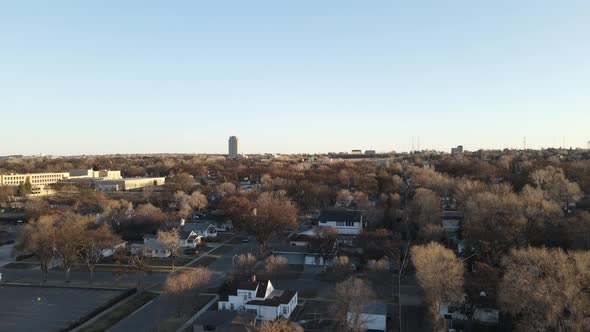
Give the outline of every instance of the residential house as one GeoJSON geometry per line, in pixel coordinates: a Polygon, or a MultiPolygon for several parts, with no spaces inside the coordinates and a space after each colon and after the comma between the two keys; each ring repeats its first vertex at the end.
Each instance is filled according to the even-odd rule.
{"type": "Polygon", "coordinates": [[[159,241],[156,235],[144,235],[144,244],[143,253],[145,257],[167,258],[171,256],[171,251],[164,245],[159,241]]]}
{"type": "Polygon", "coordinates": [[[184,223],[184,219],[181,223],[180,230],[182,232],[187,232],[187,234],[191,234],[191,232],[198,236],[200,236],[206,239],[207,238],[217,237],[217,227],[213,222],[204,220],[204,221],[184,223]]]}
{"type": "Polygon", "coordinates": [[[202,243],[203,236],[197,235],[194,231],[190,230],[183,230],[181,229],[179,233],[180,237],[179,242],[180,247],[185,248],[195,248],[202,243]]]}
{"type": "Polygon", "coordinates": [[[463,321],[472,320],[487,324],[496,324],[500,322],[500,315],[501,311],[499,309],[483,307],[479,307],[475,305],[469,304],[455,305],[447,303],[442,303],[440,311],[441,318],[448,320],[454,320],[463,321]]]}
{"type": "Polygon", "coordinates": [[[336,254],[336,248],[332,254],[324,256],[320,252],[316,250],[310,245],[304,246],[288,246],[276,247],[272,249],[272,254],[276,256],[280,256],[286,258],[289,265],[301,265],[324,266],[324,257],[327,257],[326,266],[329,266],[333,265],[336,254]]]}
{"type": "Polygon", "coordinates": [[[242,311],[256,314],[257,320],[274,320],[280,317],[289,318],[298,303],[298,292],[290,290],[278,290],[274,288],[270,280],[256,280],[256,276],[252,276],[249,280],[238,282],[232,291],[226,295],[222,295],[218,303],[218,310],[242,311]]]}
{"type": "Polygon", "coordinates": [[[275,246],[272,250],[273,255],[285,257],[289,265],[301,265],[330,266],[334,263],[334,259],[337,254],[337,241],[327,242],[316,241],[314,236],[303,234],[296,234],[289,239],[289,245],[275,246]]]}
{"type": "MultiPolygon", "coordinates": [[[[373,331],[387,331],[387,309],[384,303],[377,302],[373,302],[368,304],[364,306],[361,313],[358,318],[363,325],[366,330],[373,331]]],[[[355,319],[354,314],[348,311],[347,318],[350,322],[355,319]]]]}
{"type": "Polygon", "coordinates": [[[443,231],[453,234],[459,234],[462,229],[462,225],[464,217],[464,213],[459,211],[443,211],[441,220],[442,226],[443,231]]]}
{"type": "Polygon", "coordinates": [[[363,228],[363,219],[362,212],[358,210],[351,210],[343,208],[337,208],[333,207],[331,208],[325,208],[321,210],[318,222],[318,227],[333,227],[342,235],[359,235],[363,228]]]}

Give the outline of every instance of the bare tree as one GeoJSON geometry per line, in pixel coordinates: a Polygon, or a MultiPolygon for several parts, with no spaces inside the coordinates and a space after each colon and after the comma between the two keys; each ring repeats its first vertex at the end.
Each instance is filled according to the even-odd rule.
{"type": "Polygon", "coordinates": [[[249,253],[245,254],[242,254],[237,257],[237,267],[239,271],[245,274],[251,274],[257,262],[257,257],[249,253]]]}
{"type": "Polygon", "coordinates": [[[135,214],[134,219],[144,222],[161,223],[166,219],[166,216],[160,209],[149,203],[143,204],[138,206],[135,210],[135,214]]]}
{"type": "Polygon", "coordinates": [[[288,262],[286,258],[282,256],[278,256],[270,255],[265,261],[265,270],[272,275],[274,275],[279,271],[283,270],[287,265],[288,262]]]}
{"type": "Polygon", "coordinates": [[[45,199],[40,198],[38,199],[31,199],[27,200],[24,206],[24,210],[27,220],[33,220],[37,219],[43,215],[47,215],[51,214],[53,209],[45,199]]]}
{"type": "Polygon", "coordinates": [[[90,274],[90,283],[93,283],[94,271],[96,266],[104,257],[105,252],[108,250],[114,250],[114,246],[120,243],[121,239],[113,233],[111,228],[105,224],[104,224],[97,228],[87,228],[82,235],[81,244],[81,248],[79,252],[80,258],[88,267],[90,274]]]}
{"type": "Polygon", "coordinates": [[[390,263],[389,265],[389,261],[386,257],[378,260],[369,260],[367,263],[367,269],[372,272],[382,272],[388,269],[389,269],[390,263]]]}
{"type": "Polygon", "coordinates": [[[536,170],[531,173],[530,177],[536,188],[544,191],[548,197],[563,205],[566,212],[569,211],[569,203],[576,202],[582,197],[582,192],[578,184],[567,179],[562,169],[551,166],[544,167],[546,168],[536,170]]]}
{"type": "Polygon", "coordinates": [[[264,255],[267,252],[268,242],[272,236],[289,229],[293,229],[297,227],[296,214],[296,207],[288,197],[283,192],[265,192],[260,194],[255,202],[252,214],[247,222],[242,226],[251,234],[255,237],[259,244],[260,255],[264,255]]]}
{"type": "Polygon", "coordinates": [[[154,188],[153,186],[146,186],[142,188],[142,191],[145,202],[148,203],[150,202],[151,195],[153,194],[154,188]]]}
{"type": "Polygon", "coordinates": [[[336,206],[341,207],[349,207],[352,203],[354,199],[354,197],[352,193],[347,189],[342,189],[337,193],[336,198],[336,206]]]}
{"type": "Polygon", "coordinates": [[[432,190],[422,188],[418,188],[415,193],[410,208],[413,219],[417,224],[417,228],[418,230],[428,224],[440,224],[440,220],[442,212],[442,209],[440,197],[432,190]]]}
{"type": "Polygon", "coordinates": [[[171,188],[176,191],[188,192],[192,191],[195,185],[195,180],[190,174],[186,173],[178,173],[168,179],[166,184],[171,188]]]}
{"type": "Polygon", "coordinates": [[[175,304],[176,313],[179,318],[187,309],[191,310],[189,304],[196,298],[199,288],[204,287],[210,280],[213,274],[206,268],[201,267],[193,269],[183,270],[179,273],[169,275],[163,286],[165,296],[167,299],[175,304]]]}
{"type": "Polygon", "coordinates": [[[467,243],[492,262],[499,262],[502,256],[510,250],[512,246],[523,244],[524,240],[524,234],[527,224],[527,219],[524,214],[525,209],[522,201],[519,196],[513,193],[511,189],[507,193],[506,189],[498,188],[496,190],[479,193],[469,199],[465,208],[464,237],[467,243]]]}
{"type": "Polygon", "coordinates": [[[416,270],[416,275],[418,282],[425,292],[425,298],[430,310],[431,318],[435,332],[441,325],[440,310],[443,302],[455,303],[459,303],[463,301],[464,268],[461,260],[457,258],[452,251],[435,242],[432,242],[426,245],[414,246],[411,249],[412,261],[416,270]]]}
{"type": "Polygon", "coordinates": [[[148,266],[145,257],[142,252],[130,253],[124,250],[120,250],[115,253],[115,260],[119,268],[119,274],[127,274],[127,272],[132,272],[137,278],[137,285],[141,287],[142,282],[144,274],[148,271],[148,266]]]}
{"type": "Polygon", "coordinates": [[[346,326],[349,331],[356,332],[365,331],[367,322],[364,318],[363,313],[365,306],[373,301],[375,297],[373,290],[369,286],[366,281],[351,276],[350,278],[336,285],[334,293],[335,295],[335,302],[331,310],[337,319],[342,325],[346,326]]]}
{"type": "Polygon", "coordinates": [[[8,206],[12,198],[15,194],[15,193],[12,187],[0,185],[0,207],[8,206]]]}
{"type": "Polygon", "coordinates": [[[55,234],[55,228],[53,224],[53,218],[45,216],[26,224],[19,233],[14,247],[16,251],[28,252],[31,253],[37,257],[40,263],[43,274],[43,281],[47,281],[47,277],[50,263],[55,256],[54,242],[55,234]]]}
{"type": "Polygon", "coordinates": [[[175,265],[175,259],[181,249],[180,244],[180,234],[178,229],[172,229],[168,231],[161,231],[163,230],[158,231],[157,236],[157,241],[166,248],[170,252],[172,263],[172,268],[174,271],[175,265]]]}
{"type": "Polygon", "coordinates": [[[218,194],[222,197],[225,197],[226,195],[230,195],[235,193],[237,189],[236,190],[236,186],[232,183],[230,182],[227,182],[220,184],[217,189],[218,194]]]}
{"type": "Polygon", "coordinates": [[[60,259],[65,273],[65,278],[66,282],[70,282],[70,273],[73,266],[79,259],[82,248],[82,244],[84,240],[84,236],[85,230],[90,221],[90,217],[86,217],[70,212],[60,215],[53,215],[54,225],[56,229],[54,243],[55,252],[60,259]]]}
{"type": "Polygon", "coordinates": [[[560,249],[529,248],[527,249],[514,249],[506,258],[503,263],[505,273],[499,286],[499,302],[504,309],[517,319],[519,328],[525,331],[539,331],[543,330],[560,331],[586,331],[590,323],[590,293],[589,289],[590,281],[590,252],[574,252],[566,253],[560,249]]]}
{"type": "Polygon", "coordinates": [[[191,194],[189,201],[190,206],[194,209],[195,209],[199,212],[208,207],[208,201],[206,196],[200,192],[196,191],[191,194]]]}
{"type": "Polygon", "coordinates": [[[312,243],[314,250],[318,252],[322,258],[323,262],[323,271],[325,272],[327,268],[328,260],[334,255],[337,242],[338,232],[335,228],[329,227],[317,227],[313,228],[314,236],[312,243]]]}
{"type": "Polygon", "coordinates": [[[261,324],[260,328],[260,332],[303,332],[303,328],[295,328],[288,320],[283,318],[278,319],[273,321],[265,321],[261,324]]]}
{"type": "Polygon", "coordinates": [[[348,256],[337,256],[335,259],[334,263],[334,267],[335,271],[341,273],[349,270],[350,264],[350,260],[348,256]]]}

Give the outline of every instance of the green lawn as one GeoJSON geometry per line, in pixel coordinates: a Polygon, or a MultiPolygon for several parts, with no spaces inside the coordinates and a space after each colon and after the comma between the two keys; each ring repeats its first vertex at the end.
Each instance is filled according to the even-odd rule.
{"type": "MultiPolygon", "coordinates": [[[[179,328],[188,320],[215,297],[210,295],[205,295],[199,294],[192,303],[188,304],[189,308],[188,307],[187,313],[183,314],[179,317],[175,315],[164,320],[160,324],[158,331],[175,331],[179,328]]],[[[215,308],[215,305],[211,306],[215,308]]]]}
{"type": "MultiPolygon", "coordinates": [[[[156,266],[166,266],[171,267],[172,265],[172,260],[170,259],[147,258],[146,258],[146,261],[145,261],[147,265],[156,266]]],[[[175,266],[182,266],[188,263],[195,258],[185,257],[177,257],[174,261],[175,266]]]]}
{"type": "Polygon", "coordinates": [[[106,314],[89,326],[80,330],[82,332],[99,332],[104,331],[132,313],[156,297],[159,294],[148,292],[143,292],[136,295],[128,301],[117,307],[113,310],[106,314]]]}
{"type": "Polygon", "coordinates": [[[332,302],[316,300],[305,300],[305,302],[301,309],[297,313],[297,314],[293,319],[297,321],[302,320],[325,319],[331,318],[330,309],[332,302]]]}
{"type": "Polygon", "coordinates": [[[312,299],[316,297],[318,295],[318,291],[316,290],[305,290],[303,291],[299,291],[298,293],[298,297],[307,299],[312,298],[312,299]]]}

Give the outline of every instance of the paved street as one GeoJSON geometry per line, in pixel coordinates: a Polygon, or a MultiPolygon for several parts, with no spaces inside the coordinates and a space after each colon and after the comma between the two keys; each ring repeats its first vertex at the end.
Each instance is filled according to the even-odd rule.
{"type": "Polygon", "coordinates": [[[89,314],[94,310],[115,297],[123,293],[123,291],[113,290],[83,289],[48,287],[20,286],[5,286],[0,286],[0,331],[22,332],[35,331],[58,331],[67,327],[82,317],[89,314]]]}
{"type": "Polygon", "coordinates": [[[11,256],[12,252],[13,245],[11,243],[10,245],[6,245],[0,246],[0,268],[4,265],[6,264],[14,261],[14,258],[11,256]]]}
{"type": "MultiPolygon", "coordinates": [[[[111,328],[106,331],[110,332],[143,331],[150,331],[155,329],[162,320],[170,316],[172,308],[161,301],[162,297],[158,297],[140,310],[124,319],[111,328]]],[[[226,272],[232,270],[232,260],[234,256],[250,252],[255,254],[258,248],[256,243],[250,242],[251,243],[236,244],[232,250],[227,253],[222,255],[207,268],[213,272],[213,278],[207,287],[216,287],[221,285],[226,278],[226,272]]]]}

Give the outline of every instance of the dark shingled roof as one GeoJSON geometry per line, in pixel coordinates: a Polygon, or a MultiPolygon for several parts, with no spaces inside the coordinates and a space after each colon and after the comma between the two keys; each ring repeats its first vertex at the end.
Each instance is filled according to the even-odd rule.
{"type": "Polygon", "coordinates": [[[269,282],[267,281],[269,280],[261,280],[259,284],[258,289],[256,295],[257,298],[263,298],[265,297],[269,282]]]}
{"type": "Polygon", "coordinates": [[[357,210],[352,210],[341,208],[325,208],[321,210],[319,218],[319,222],[334,221],[339,221],[344,222],[348,221],[355,222],[360,222],[361,220],[362,212],[357,210]]]}
{"type": "Polygon", "coordinates": [[[252,305],[267,306],[276,307],[281,304],[288,304],[293,298],[297,293],[297,292],[290,290],[274,290],[267,299],[263,300],[254,300],[247,303],[247,304],[252,305]]]}

